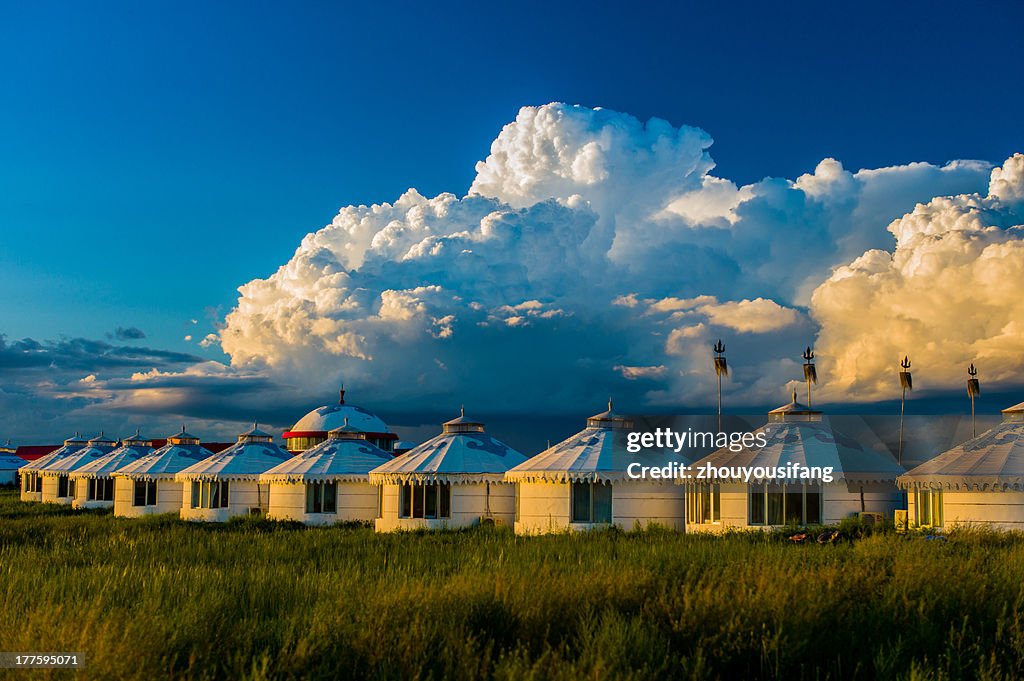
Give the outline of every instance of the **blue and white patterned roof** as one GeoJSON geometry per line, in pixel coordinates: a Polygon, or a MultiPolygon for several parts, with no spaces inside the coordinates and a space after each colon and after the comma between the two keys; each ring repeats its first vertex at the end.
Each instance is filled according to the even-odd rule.
{"type": "Polygon", "coordinates": [[[169,437],[166,445],[135,461],[128,463],[117,471],[116,475],[142,480],[173,479],[177,473],[213,455],[210,451],[199,445],[199,438],[185,431],[183,426],[181,432],[169,437]]]}
{"type": "Polygon", "coordinates": [[[141,438],[137,434],[131,438],[126,439],[123,445],[103,456],[92,460],[88,463],[76,469],[73,474],[76,477],[107,477],[127,465],[153,453],[154,449],[149,442],[141,438]]]}
{"type": "Polygon", "coordinates": [[[354,482],[367,481],[369,472],[392,459],[392,455],[364,439],[356,436],[353,431],[342,431],[338,429],[333,431],[331,438],[288,460],[281,463],[260,476],[260,482],[306,482],[319,481],[354,482]]]}
{"type": "Polygon", "coordinates": [[[57,459],[40,470],[43,474],[62,474],[76,471],[98,459],[104,457],[116,448],[116,442],[104,437],[102,433],[99,437],[94,438],[84,447],[63,458],[57,459]]]}
{"type": "Polygon", "coordinates": [[[261,430],[254,424],[253,429],[239,435],[237,443],[220,452],[212,455],[180,471],[174,478],[179,481],[202,480],[255,480],[263,473],[283,462],[291,459],[292,455],[273,442],[269,434],[261,430]]]}
{"type": "Polygon", "coordinates": [[[322,432],[326,433],[342,426],[346,418],[351,426],[364,432],[373,433],[386,433],[390,432],[387,424],[373,413],[361,407],[349,404],[337,404],[320,407],[310,412],[300,419],[290,431],[297,432],[322,432]]]}
{"type": "Polygon", "coordinates": [[[76,453],[86,446],[87,442],[77,432],[72,437],[65,440],[63,446],[27,464],[21,466],[20,471],[40,471],[57,462],[76,453]]]}
{"type": "Polygon", "coordinates": [[[370,482],[376,484],[391,484],[405,482],[428,483],[440,482],[455,483],[466,483],[503,480],[505,472],[526,460],[525,456],[483,431],[481,423],[466,419],[464,415],[445,424],[445,432],[376,468],[370,474],[370,482]],[[482,430],[452,431],[452,425],[470,424],[482,430]]]}

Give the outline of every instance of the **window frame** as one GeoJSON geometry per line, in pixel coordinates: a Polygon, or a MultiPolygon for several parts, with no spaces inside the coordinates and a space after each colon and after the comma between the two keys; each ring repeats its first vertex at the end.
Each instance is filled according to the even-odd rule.
{"type": "Polygon", "coordinates": [[[570,524],[612,525],[614,518],[614,504],[613,485],[601,482],[589,482],[578,481],[570,483],[570,494],[569,504],[570,524]],[[598,499],[598,489],[602,498],[607,492],[607,515],[600,520],[597,516],[598,504],[604,505],[604,499],[598,499]],[[580,506],[586,506],[586,518],[581,517],[578,512],[580,506]],[[586,500],[580,499],[579,496],[585,488],[586,492],[586,500]]]}
{"type": "Polygon", "coordinates": [[[783,527],[792,526],[803,527],[821,524],[824,513],[824,497],[823,488],[821,484],[793,483],[788,484],[768,482],[747,484],[747,525],[755,527],[783,527]],[[798,493],[800,497],[801,510],[799,523],[787,522],[791,517],[788,507],[798,493]],[[808,522],[809,496],[817,497],[817,522],[808,522]],[[760,522],[755,520],[755,510],[760,518],[760,522]],[[774,519],[778,519],[783,522],[770,522],[774,519]],[[759,498],[761,503],[754,503],[759,498]]]}
{"type": "Polygon", "coordinates": [[[398,485],[399,495],[398,513],[400,519],[447,520],[451,518],[451,483],[433,482],[435,483],[405,483],[398,485]],[[433,514],[428,516],[427,511],[431,503],[428,497],[428,490],[433,498],[433,514]]]}
{"type": "Polygon", "coordinates": [[[705,483],[696,484],[689,490],[687,502],[687,513],[686,522],[695,525],[721,525],[721,483],[705,483]]]}

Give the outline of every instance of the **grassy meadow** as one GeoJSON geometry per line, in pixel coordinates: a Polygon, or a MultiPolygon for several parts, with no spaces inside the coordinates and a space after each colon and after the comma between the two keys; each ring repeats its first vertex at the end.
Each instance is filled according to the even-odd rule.
{"type": "Polygon", "coordinates": [[[684,536],[660,531],[520,538],[500,529],[382,536],[362,527],[311,528],[252,519],[219,526],[185,524],[171,517],[117,520],[108,512],[80,512],[18,501],[16,491],[0,491],[0,650],[24,652],[84,651],[86,670],[0,671],[12,678],[222,679],[377,678],[432,679],[780,678],[795,679],[1013,679],[1024,675],[1024,538],[966,533],[942,542],[882,533],[832,545],[792,544],[779,535],[684,536]]]}

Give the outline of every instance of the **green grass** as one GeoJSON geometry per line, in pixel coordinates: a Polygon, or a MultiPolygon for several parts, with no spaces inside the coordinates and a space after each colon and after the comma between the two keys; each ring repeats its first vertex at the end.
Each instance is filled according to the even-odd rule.
{"type": "Polygon", "coordinates": [[[9,672],[16,678],[220,679],[377,678],[433,679],[780,678],[1012,679],[1024,676],[1024,539],[980,533],[953,534],[946,543],[882,533],[833,545],[793,544],[776,535],[686,536],[660,531],[520,538],[500,529],[430,534],[376,535],[365,527],[311,528],[248,519],[219,526],[185,524],[171,517],[119,520],[104,512],[79,512],[17,501],[16,492],[0,492],[0,651],[84,651],[88,669],[9,672]]]}

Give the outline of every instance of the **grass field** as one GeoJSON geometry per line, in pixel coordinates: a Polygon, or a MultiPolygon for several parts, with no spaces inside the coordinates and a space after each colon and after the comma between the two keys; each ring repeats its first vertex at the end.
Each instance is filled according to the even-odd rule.
{"type": "Polygon", "coordinates": [[[946,543],[881,534],[835,545],[791,544],[777,536],[733,535],[719,538],[656,532],[518,538],[501,530],[379,536],[364,528],[313,529],[258,520],[215,526],[185,524],[171,517],[135,520],[18,502],[16,492],[0,492],[0,651],[84,651],[87,669],[6,672],[10,677],[155,679],[384,678],[522,679],[689,678],[951,678],[1007,679],[1024,677],[1024,538],[981,534],[953,535],[946,543]]]}

